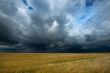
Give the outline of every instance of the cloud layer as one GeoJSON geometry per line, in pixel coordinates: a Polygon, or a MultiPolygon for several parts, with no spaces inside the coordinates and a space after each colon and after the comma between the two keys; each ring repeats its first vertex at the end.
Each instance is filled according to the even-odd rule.
{"type": "Polygon", "coordinates": [[[103,47],[104,48],[109,48],[110,46],[110,21],[110,14],[109,16],[110,10],[110,1],[108,0],[63,0],[65,1],[59,0],[8,0],[10,1],[4,0],[0,0],[0,43],[1,45],[5,44],[6,46],[9,45],[13,45],[14,47],[18,47],[22,48],[33,47],[37,49],[35,50],[41,50],[38,48],[47,48],[45,49],[40,49],[43,50],[55,50],[52,48],[58,48],[58,50],[64,49],[67,48],[72,48],[73,51],[76,47],[76,46],[80,46],[78,48],[82,49],[97,48],[103,47]]]}

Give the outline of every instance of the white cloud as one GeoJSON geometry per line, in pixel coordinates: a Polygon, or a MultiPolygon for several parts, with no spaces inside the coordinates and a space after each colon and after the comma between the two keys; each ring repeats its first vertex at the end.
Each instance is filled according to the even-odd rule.
{"type": "Polygon", "coordinates": [[[57,31],[59,26],[58,22],[56,21],[54,21],[52,25],[49,27],[48,32],[53,33],[57,31]]]}

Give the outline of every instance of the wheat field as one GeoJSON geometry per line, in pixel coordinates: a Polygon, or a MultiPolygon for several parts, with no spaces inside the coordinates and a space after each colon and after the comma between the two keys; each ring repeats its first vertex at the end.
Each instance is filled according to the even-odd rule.
{"type": "Polygon", "coordinates": [[[92,54],[87,53],[83,54],[73,53],[0,53],[0,73],[110,73],[110,54],[108,53],[90,53],[92,54]]]}

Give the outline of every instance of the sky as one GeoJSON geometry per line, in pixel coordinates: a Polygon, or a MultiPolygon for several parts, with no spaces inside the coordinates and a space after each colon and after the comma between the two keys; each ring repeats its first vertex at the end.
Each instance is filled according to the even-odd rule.
{"type": "Polygon", "coordinates": [[[7,51],[11,52],[15,51],[16,52],[90,52],[88,51],[97,52],[97,51],[106,52],[110,51],[110,1],[108,0],[0,0],[0,52],[7,52],[7,51]]]}

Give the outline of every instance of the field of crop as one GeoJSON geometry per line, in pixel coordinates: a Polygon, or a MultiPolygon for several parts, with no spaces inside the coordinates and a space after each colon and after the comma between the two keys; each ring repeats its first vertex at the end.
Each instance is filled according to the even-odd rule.
{"type": "Polygon", "coordinates": [[[95,54],[97,53],[91,54],[79,54],[75,53],[77,54],[67,53],[36,53],[38,54],[32,53],[0,53],[0,73],[110,73],[110,54],[108,53],[101,53],[95,54]]]}

